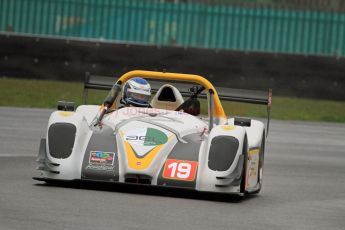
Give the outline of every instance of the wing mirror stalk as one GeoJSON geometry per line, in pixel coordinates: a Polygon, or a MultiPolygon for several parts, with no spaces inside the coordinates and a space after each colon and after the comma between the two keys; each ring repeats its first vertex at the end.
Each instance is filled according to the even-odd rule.
{"type": "Polygon", "coordinates": [[[103,118],[107,111],[113,104],[121,91],[121,87],[120,85],[115,83],[110,91],[107,96],[103,103],[103,108],[94,126],[97,126],[99,123],[103,118]]]}

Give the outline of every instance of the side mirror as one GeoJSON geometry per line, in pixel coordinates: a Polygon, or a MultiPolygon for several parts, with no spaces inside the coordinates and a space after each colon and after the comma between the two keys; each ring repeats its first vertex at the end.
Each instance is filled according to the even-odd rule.
{"type": "Polygon", "coordinates": [[[57,108],[57,110],[66,111],[75,111],[75,104],[74,102],[58,101],[57,108]]]}

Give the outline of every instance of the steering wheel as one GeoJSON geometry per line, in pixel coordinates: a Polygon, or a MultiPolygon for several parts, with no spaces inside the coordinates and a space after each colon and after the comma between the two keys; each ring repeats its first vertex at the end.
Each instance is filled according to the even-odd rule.
{"type": "MultiPolygon", "coordinates": [[[[194,86],[189,89],[190,93],[191,91],[191,96],[185,101],[177,108],[176,107],[175,111],[180,111],[181,109],[186,110],[186,108],[187,108],[194,107],[195,103],[198,103],[199,108],[200,106],[200,102],[197,99],[198,95],[204,90],[205,90],[205,87],[203,86],[194,86]]],[[[200,111],[200,108],[198,109],[197,113],[201,112],[200,111]]],[[[194,108],[192,108],[193,111],[194,108]]],[[[194,113],[193,115],[195,115],[194,113]]]]}

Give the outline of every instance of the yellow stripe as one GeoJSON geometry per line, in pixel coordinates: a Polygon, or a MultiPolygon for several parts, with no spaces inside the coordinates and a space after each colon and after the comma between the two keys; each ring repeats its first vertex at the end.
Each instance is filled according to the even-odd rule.
{"type": "Polygon", "coordinates": [[[230,131],[236,129],[236,126],[232,125],[222,125],[221,128],[226,131],[230,131]]]}
{"type": "Polygon", "coordinates": [[[61,111],[60,113],[59,111],[59,115],[64,117],[68,117],[74,115],[74,112],[65,111],[61,111]]]}
{"type": "Polygon", "coordinates": [[[152,162],[154,158],[164,145],[165,144],[158,145],[148,153],[145,157],[141,158],[137,158],[130,144],[126,141],[124,141],[127,157],[128,163],[128,167],[134,169],[138,170],[142,170],[148,168],[152,162]]]}

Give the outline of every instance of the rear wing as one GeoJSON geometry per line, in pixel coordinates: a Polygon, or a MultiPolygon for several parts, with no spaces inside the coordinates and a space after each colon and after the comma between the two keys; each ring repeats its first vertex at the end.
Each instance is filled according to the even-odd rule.
{"type": "MultiPolygon", "coordinates": [[[[241,89],[232,88],[216,87],[219,98],[222,100],[246,103],[265,105],[267,106],[267,125],[266,129],[267,131],[266,135],[268,135],[270,118],[270,110],[272,102],[272,90],[264,91],[241,89]]],[[[84,104],[87,104],[88,94],[88,89],[105,90],[110,90],[117,80],[117,78],[111,77],[91,75],[88,71],[85,75],[84,86],[84,91],[83,96],[84,104]]],[[[181,92],[182,96],[190,96],[190,87],[194,84],[178,82],[174,82],[174,86],[181,92]]],[[[161,85],[169,82],[150,80],[150,83],[152,92],[156,93],[161,85]]],[[[200,98],[205,98],[208,96],[204,93],[199,95],[200,98]]]]}

